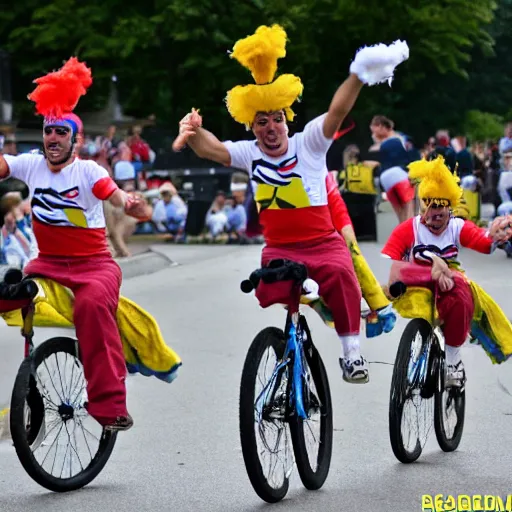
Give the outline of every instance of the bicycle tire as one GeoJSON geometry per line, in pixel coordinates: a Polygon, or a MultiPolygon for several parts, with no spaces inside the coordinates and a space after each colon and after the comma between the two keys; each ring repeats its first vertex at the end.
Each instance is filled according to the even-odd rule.
{"type": "Polygon", "coordinates": [[[412,319],[407,325],[403,333],[398,347],[393,371],[390,394],[389,413],[389,431],[391,446],[395,456],[401,463],[411,463],[415,461],[420,457],[422,450],[420,440],[418,439],[415,447],[411,453],[404,446],[401,429],[404,402],[402,398],[404,385],[407,381],[407,372],[410,356],[411,345],[416,333],[420,333],[424,344],[432,332],[430,324],[425,319],[412,319]]]}
{"type": "Polygon", "coordinates": [[[290,427],[298,473],[305,488],[309,490],[319,490],[325,482],[329,473],[332,454],[333,440],[333,416],[331,396],[327,373],[321,357],[314,344],[305,318],[301,316],[301,324],[307,335],[307,341],[304,347],[304,354],[320,400],[320,410],[321,414],[319,444],[316,471],[312,468],[308,457],[304,432],[304,421],[296,416],[290,422],[290,427]]]}
{"type": "Polygon", "coordinates": [[[466,399],[465,396],[465,386],[462,390],[456,388],[444,389],[444,376],[445,364],[443,358],[440,365],[439,376],[439,386],[435,393],[434,412],[434,427],[438,443],[441,449],[446,452],[451,452],[457,449],[461,441],[464,427],[466,399]],[[446,393],[449,393],[454,400],[457,414],[457,423],[455,427],[453,436],[449,438],[446,433],[443,411],[443,403],[446,393]]]}
{"type": "Polygon", "coordinates": [[[10,420],[10,425],[12,440],[19,460],[28,475],[41,486],[53,492],[68,492],[82,488],[94,480],[105,466],[113,450],[117,437],[117,433],[104,430],[96,453],[87,467],[76,475],[69,478],[57,478],[43,469],[34,456],[30,445],[36,436],[34,432],[27,433],[25,422],[25,404],[28,398],[33,403],[37,403],[38,399],[33,397],[37,394],[42,402],[39,391],[35,385],[34,373],[42,362],[52,355],[62,352],[66,353],[80,360],[80,356],[76,352],[77,343],[75,339],[66,337],[55,337],[47,340],[37,347],[32,355],[24,359],[20,366],[15,381],[11,399],[10,420]]]}
{"type": "Polygon", "coordinates": [[[272,487],[265,477],[259,456],[255,428],[254,408],[255,398],[255,388],[259,364],[267,348],[272,347],[279,361],[283,356],[285,348],[285,338],[283,330],[273,327],[267,327],[258,333],[254,339],[248,351],[242,372],[239,403],[239,423],[242,452],[247,473],[250,481],[257,495],[263,500],[269,503],[275,503],[281,500],[286,496],[289,486],[289,479],[286,475],[282,484],[279,488],[272,487]]]}

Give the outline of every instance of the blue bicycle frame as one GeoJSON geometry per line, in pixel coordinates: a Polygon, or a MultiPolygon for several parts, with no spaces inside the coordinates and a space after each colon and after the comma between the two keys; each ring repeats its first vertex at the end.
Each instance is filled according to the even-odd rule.
{"type": "Polygon", "coordinates": [[[293,360],[293,365],[291,373],[291,391],[289,396],[291,409],[296,412],[298,417],[303,420],[308,418],[304,405],[303,388],[302,383],[305,376],[303,360],[303,336],[299,322],[299,313],[292,313],[290,320],[286,345],[282,361],[277,363],[270,379],[261,392],[256,400],[258,415],[260,421],[263,411],[263,407],[274,390],[275,383],[282,369],[285,367],[293,360]]]}

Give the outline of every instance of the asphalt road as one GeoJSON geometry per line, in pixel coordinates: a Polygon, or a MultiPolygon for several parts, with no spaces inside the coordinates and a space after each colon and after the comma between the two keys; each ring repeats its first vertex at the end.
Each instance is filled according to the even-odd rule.
{"type": "MultiPolygon", "coordinates": [[[[268,325],[284,326],[285,314],[281,307],[260,310],[255,299],[240,292],[239,283],[258,265],[261,247],[167,246],[160,248],[181,265],[144,277],[131,279],[123,284],[123,293],[150,311],[159,321],[166,340],[185,361],[178,379],[170,385],[140,376],[129,378],[129,408],[136,424],[131,431],[120,434],[116,448],[106,468],[90,486],[78,492],[62,495],[52,494],[39,487],[24,472],[9,441],[0,442],[0,512],[110,511],[143,512],[156,510],[191,511],[258,511],[267,506],[255,495],[245,472],[238,434],[238,397],[241,371],[248,346],[258,331],[268,325]]],[[[286,500],[272,507],[277,510],[312,511],[358,510],[388,512],[421,510],[422,494],[492,494],[504,496],[511,492],[510,481],[512,425],[512,397],[501,390],[499,381],[512,390],[510,365],[493,366],[480,348],[468,347],[462,349],[468,375],[466,425],[459,450],[449,455],[439,451],[433,433],[418,463],[403,466],[393,457],[388,436],[388,403],[391,374],[397,343],[407,321],[401,319],[392,333],[373,340],[363,340],[363,351],[370,362],[371,381],[365,386],[344,384],[338,364],[339,342],[334,332],[323,325],[313,312],[307,313],[312,333],[326,365],[334,404],[334,448],[330,474],[323,489],[317,492],[304,491],[295,471],[286,500]]],[[[501,253],[489,256],[463,253],[463,261],[470,274],[502,305],[508,316],[512,318],[512,262],[501,253]]],[[[0,331],[0,406],[8,401],[15,373],[23,352],[18,329],[1,326],[0,331]]],[[[379,244],[367,243],[361,247],[380,280],[386,279],[387,262],[379,257],[379,244]]],[[[39,341],[49,336],[51,329],[39,329],[36,334],[39,341]]]]}

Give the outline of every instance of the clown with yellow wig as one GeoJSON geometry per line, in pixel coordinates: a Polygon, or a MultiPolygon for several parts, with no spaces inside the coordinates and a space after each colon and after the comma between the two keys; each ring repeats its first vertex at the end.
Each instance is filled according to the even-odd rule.
{"type": "MultiPolygon", "coordinates": [[[[458,177],[447,168],[442,155],[433,160],[422,160],[409,164],[409,179],[419,182],[418,191],[421,206],[419,214],[396,227],[382,250],[384,256],[401,263],[395,263],[391,272],[390,282],[403,281],[406,285],[430,288],[436,295],[436,306],[446,343],[445,349],[447,366],[446,385],[460,387],[464,385],[466,378],[460,350],[469,335],[481,345],[494,363],[500,363],[508,359],[512,353],[512,326],[498,305],[475,283],[464,274],[459,261],[459,251],[462,246],[484,254],[490,254],[497,248],[505,248],[512,236],[512,216],[496,217],[489,229],[479,227],[469,220],[454,216],[453,212],[458,207],[461,196],[458,177]]],[[[418,301],[411,301],[413,311],[411,317],[422,317],[418,301]]]]}
{"type": "MultiPolygon", "coordinates": [[[[361,292],[346,242],[334,225],[328,203],[326,155],[336,133],[354,105],[363,86],[387,82],[391,84],[395,68],[408,58],[409,52],[406,42],[398,41],[388,46],[383,44],[359,49],[350,67],[350,74],[335,93],[326,112],[307,123],[303,131],[289,138],[287,122],[294,119],[293,105],[303,94],[303,85],[299,77],[285,73],[276,77],[278,59],[285,57],[286,33],[280,25],[258,27],[255,33],[237,42],[230,56],[251,72],[255,84],[234,86],[227,94],[226,103],[230,115],[254,134],[256,140],[221,141],[203,127],[200,115],[194,110],[180,122],[180,133],[173,145],[176,151],[186,144],[200,157],[248,172],[252,180],[254,195],[266,244],[262,254],[262,266],[276,259],[296,260],[305,264],[310,278],[319,283],[319,294],[331,312],[335,329],[341,341],[342,355],[340,362],[344,379],[348,382],[363,383],[368,381],[368,365],[360,350],[361,292]]],[[[271,286],[260,283],[256,295],[262,307],[288,302],[291,295],[291,283],[276,283],[271,286]]]]}

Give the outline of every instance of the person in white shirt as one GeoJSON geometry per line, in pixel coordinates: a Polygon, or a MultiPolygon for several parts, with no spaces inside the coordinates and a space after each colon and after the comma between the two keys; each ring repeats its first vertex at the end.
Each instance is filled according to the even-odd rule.
{"type": "MultiPolygon", "coordinates": [[[[285,55],[286,32],[278,25],[259,27],[254,34],[236,42],[231,56],[251,71],[256,84],[235,87],[228,92],[226,103],[232,117],[252,131],[257,140],[221,141],[202,126],[202,118],[195,109],[180,122],[180,134],[173,144],[174,150],[179,150],[186,142],[199,157],[246,171],[255,185],[255,196],[266,245],[263,250],[262,265],[267,266],[271,260],[284,259],[299,261],[306,265],[310,277],[319,284],[321,296],[332,313],[336,330],[342,345],[341,366],[344,380],[353,383],[368,383],[368,363],[360,353],[361,294],[348,248],[340,233],[334,227],[328,204],[326,155],[341,124],[354,105],[364,84],[371,85],[391,80],[395,67],[408,58],[408,46],[403,42],[360,49],[350,67],[350,75],[336,91],[327,112],[310,121],[301,132],[289,137],[287,121],[293,120],[292,105],[302,93],[303,87],[299,78],[288,73],[274,78],[277,68],[277,60],[285,55]]],[[[290,283],[259,284],[256,294],[262,307],[289,301],[291,295],[290,283]]]]}
{"type": "MultiPolygon", "coordinates": [[[[125,380],[127,371],[116,316],[122,278],[121,269],[111,256],[106,240],[103,201],[109,201],[114,207],[123,207],[128,215],[145,216],[145,205],[118,188],[105,169],[93,161],[76,159],[75,145],[81,129],[79,118],[71,112],[81,96],[92,83],[90,69],[72,57],[61,69],[35,81],[38,85],[29,98],[35,102],[37,112],[44,116],[43,133],[44,155],[26,154],[14,157],[8,155],[0,156],[0,179],[14,177],[26,183],[30,191],[34,232],[40,253],[24,269],[26,275],[40,275],[71,289],[74,295],[74,321],[87,382],[88,411],[104,428],[117,431],[130,429],[134,422],[127,410],[125,380]]],[[[10,301],[0,300],[0,311],[11,311],[14,305],[10,301]]],[[[17,300],[16,308],[22,307],[17,300]]]]}

